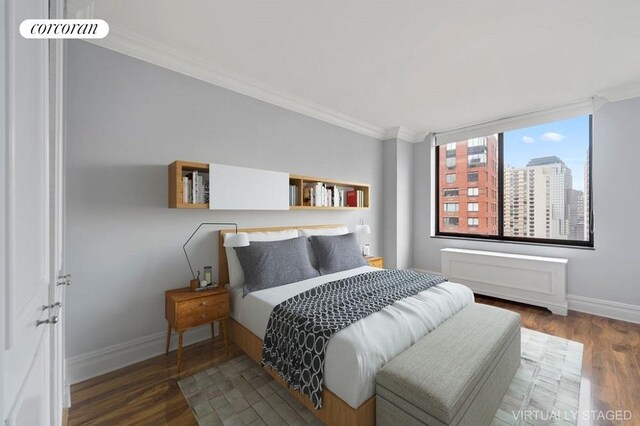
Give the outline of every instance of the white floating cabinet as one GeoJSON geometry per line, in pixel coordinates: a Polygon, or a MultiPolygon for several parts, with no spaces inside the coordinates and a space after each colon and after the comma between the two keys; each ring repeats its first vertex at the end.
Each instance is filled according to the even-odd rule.
{"type": "Polygon", "coordinates": [[[289,210],[289,174],[281,172],[211,163],[209,163],[209,210],[289,210]]]}

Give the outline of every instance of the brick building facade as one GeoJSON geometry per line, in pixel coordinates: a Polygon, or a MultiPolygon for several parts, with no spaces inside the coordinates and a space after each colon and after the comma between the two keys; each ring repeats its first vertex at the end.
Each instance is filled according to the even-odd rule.
{"type": "Polygon", "coordinates": [[[486,235],[498,235],[498,193],[498,144],[497,135],[492,135],[439,146],[439,228],[440,232],[486,235]]]}

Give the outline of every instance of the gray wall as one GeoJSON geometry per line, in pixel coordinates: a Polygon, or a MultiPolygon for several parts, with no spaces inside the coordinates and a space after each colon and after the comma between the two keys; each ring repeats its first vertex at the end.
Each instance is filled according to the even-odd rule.
{"type": "Polygon", "coordinates": [[[430,238],[430,148],[426,142],[414,145],[414,240],[413,263],[416,268],[440,271],[440,249],[447,247],[500,251],[522,254],[568,258],[568,294],[640,306],[640,292],[637,287],[640,282],[640,268],[638,250],[640,231],[636,218],[640,209],[640,196],[638,170],[638,159],[640,155],[640,98],[605,105],[594,113],[593,170],[592,174],[594,198],[595,250],[574,249],[526,245],[430,238]]]}
{"type": "MultiPolygon", "coordinates": [[[[73,356],[164,331],[164,290],[187,285],[190,277],[181,246],[198,224],[207,221],[235,221],[244,227],[344,223],[352,229],[361,218],[373,228],[367,239],[376,255],[381,249],[382,173],[382,142],[83,42],[68,42],[66,91],[67,171],[67,271],[73,274],[73,284],[67,294],[67,356],[73,356]],[[221,212],[167,209],[167,164],[177,159],[212,162],[371,183],[371,210],[352,212],[317,212],[307,211],[261,212],[257,211],[221,212]]],[[[189,248],[197,266],[216,265],[216,232],[202,232],[189,248]]]]}

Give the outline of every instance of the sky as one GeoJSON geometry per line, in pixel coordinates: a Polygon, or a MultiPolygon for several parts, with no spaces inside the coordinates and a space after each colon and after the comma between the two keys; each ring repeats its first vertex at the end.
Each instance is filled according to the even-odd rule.
{"type": "Polygon", "coordinates": [[[589,115],[572,118],[532,127],[520,129],[504,133],[504,146],[505,166],[524,167],[533,158],[549,156],[557,156],[571,169],[573,180],[573,189],[584,190],[584,168],[587,157],[587,152],[589,145],[589,115]]]}

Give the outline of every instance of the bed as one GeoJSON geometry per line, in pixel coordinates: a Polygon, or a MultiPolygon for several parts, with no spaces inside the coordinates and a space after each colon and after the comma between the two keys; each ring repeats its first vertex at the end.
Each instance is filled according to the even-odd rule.
{"type": "MultiPolygon", "coordinates": [[[[323,407],[316,410],[308,397],[290,388],[292,394],[326,424],[341,424],[370,425],[375,424],[375,375],[379,369],[418,340],[473,301],[473,293],[466,287],[460,284],[445,282],[415,295],[398,301],[346,327],[331,337],[326,353],[324,373],[323,407]]],[[[298,294],[322,284],[377,269],[367,266],[358,268],[326,275],[251,293],[242,298],[242,288],[230,288],[231,315],[229,335],[232,341],[257,362],[261,362],[263,340],[270,314],[275,306],[298,294]]],[[[226,252],[223,247],[224,235],[230,231],[221,231],[219,248],[220,281],[223,285],[229,282],[229,269],[226,252]]],[[[242,232],[255,233],[289,230],[335,228],[343,225],[306,225],[297,227],[243,229],[242,232]]],[[[285,387],[285,383],[272,368],[265,367],[269,373],[285,387]]]]}

